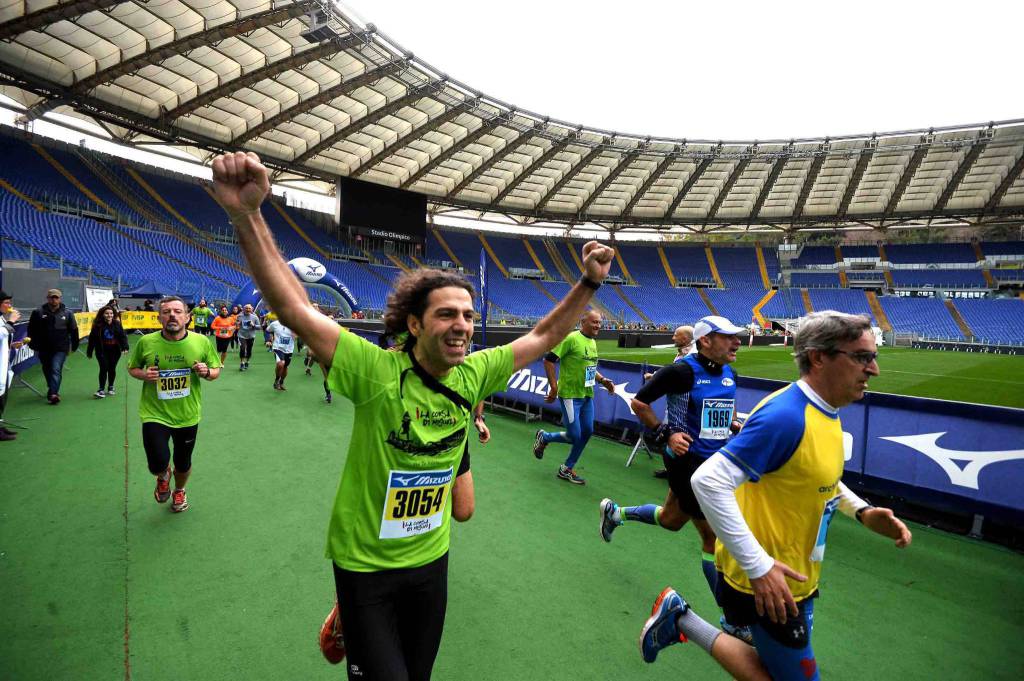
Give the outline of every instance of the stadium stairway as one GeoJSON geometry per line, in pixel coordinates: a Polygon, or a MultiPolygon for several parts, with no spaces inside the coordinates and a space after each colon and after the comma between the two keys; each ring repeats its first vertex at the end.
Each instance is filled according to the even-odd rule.
{"type": "Polygon", "coordinates": [[[969,340],[974,338],[975,334],[968,325],[953,301],[949,299],[945,299],[944,302],[945,306],[956,323],[964,337],[969,340]]]}
{"type": "Polygon", "coordinates": [[[556,304],[559,302],[539,281],[531,279],[529,280],[534,287],[541,293],[546,297],[556,304]]]}
{"type": "Polygon", "coordinates": [[[404,272],[408,272],[412,269],[406,265],[403,261],[396,257],[392,254],[388,253],[384,253],[385,257],[393,264],[404,272]]]}
{"type": "Polygon", "coordinates": [[[41,212],[45,212],[45,209],[43,205],[34,199],[24,194],[10,184],[2,178],[0,178],[0,188],[6,190],[15,196],[29,204],[37,210],[41,212]]]}
{"type": "Polygon", "coordinates": [[[566,283],[572,284],[574,280],[564,260],[558,252],[554,243],[546,239],[541,241],[551,260],[559,274],[566,283]]]}
{"type": "Polygon", "coordinates": [[[194,272],[201,278],[209,278],[231,289],[237,288],[237,284],[217,276],[213,273],[201,270],[165,251],[154,247],[133,236],[121,228],[115,223],[98,223],[106,228],[111,230],[139,246],[144,249],[151,251],[163,258],[176,263],[189,270],[194,272]]]}
{"type": "MultiPolygon", "coordinates": [[[[777,293],[777,289],[769,289],[759,302],[753,307],[752,311],[753,315],[757,320],[759,324],[762,328],[768,328],[769,322],[767,318],[763,315],[762,310],[772,299],[777,293]]],[[[763,263],[763,257],[758,259],[763,263]]],[[[758,250],[760,253],[760,249],[758,246],[758,250]]]]}
{"type": "MultiPolygon", "coordinates": [[[[771,290],[772,286],[768,273],[765,257],[760,243],[755,243],[755,250],[758,267],[762,282],[766,290],[771,290]]],[[[754,310],[756,316],[758,314],[756,310],[754,310]]],[[[769,300],[770,296],[765,301],[769,300]]]]}
{"type": "MultiPolygon", "coordinates": [[[[840,285],[844,288],[849,288],[849,283],[845,269],[841,268],[838,270],[840,285]]],[[[836,263],[841,265],[844,259],[840,245],[835,245],[835,251],[836,263]]]]}
{"type": "Polygon", "coordinates": [[[493,248],[486,238],[483,233],[478,233],[478,237],[485,251],[492,261],[497,267],[501,273],[506,279],[510,278],[509,272],[502,262],[493,248]]]}
{"type": "MultiPolygon", "coordinates": [[[[567,242],[564,245],[580,274],[577,276],[572,274],[573,270],[567,266],[559,251],[557,243],[552,244],[553,252],[560,257],[562,265],[566,267],[567,272],[569,276],[565,280],[572,286],[585,271],[584,265],[576,248],[577,242],[567,242]]],[[[591,300],[591,306],[599,310],[605,319],[616,319],[623,322],[622,315],[618,315],[608,306],[608,302],[602,299],[600,294],[595,294],[591,300]]]]}
{"type": "Polygon", "coordinates": [[[548,272],[546,268],[541,261],[529,240],[523,237],[522,242],[527,252],[538,269],[543,272],[545,277],[553,278],[553,273],[548,272]]]}
{"type": "Polygon", "coordinates": [[[46,149],[33,143],[32,148],[41,156],[56,170],[64,177],[84,196],[105,211],[112,219],[116,219],[117,212],[93,192],[85,186],[56,159],[46,149]]]}
{"type": "Polygon", "coordinates": [[[815,311],[814,310],[809,294],[808,289],[804,288],[800,288],[800,292],[805,312],[809,314],[815,311]]]}
{"type": "Polygon", "coordinates": [[[705,288],[699,286],[697,289],[698,294],[712,315],[719,315],[716,307],[711,300],[705,288]]]}
{"type": "Polygon", "coordinates": [[[885,312],[878,300],[877,295],[872,291],[865,291],[865,295],[869,306],[876,320],[883,331],[889,332],[894,329],[887,317],[885,312]]]}
{"type": "MultiPolygon", "coordinates": [[[[298,225],[295,221],[277,201],[271,200],[269,203],[280,215],[285,222],[289,226],[322,257],[329,260],[331,256],[298,225]]],[[[212,190],[204,184],[204,188],[210,195],[212,199],[217,200],[212,190]]]]}
{"type": "Polygon", "coordinates": [[[669,282],[669,285],[673,288],[677,288],[677,281],[673,273],[666,254],[663,247],[659,245],[657,248],[657,252],[662,265],[669,282]]]}
{"type": "Polygon", "coordinates": [[[149,184],[139,173],[129,166],[125,165],[125,170],[130,177],[158,204],[171,216],[181,224],[188,228],[195,237],[202,238],[202,232],[180,213],[149,184]]]}
{"type": "MultiPolygon", "coordinates": [[[[619,248],[615,248],[615,256],[623,276],[628,281],[633,282],[635,281],[629,271],[619,248]]],[[[642,313],[639,314],[643,317],[642,313]]]]}
{"type": "MultiPolygon", "coordinates": [[[[719,273],[710,244],[705,244],[704,249],[705,253],[712,276],[716,284],[717,288],[721,289],[726,287],[719,273]]],[[[705,300],[709,304],[709,309],[714,309],[709,300],[705,300]]]]}
{"type": "Polygon", "coordinates": [[[653,322],[625,293],[620,285],[615,284],[611,286],[613,289],[627,306],[633,310],[635,314],[647,324],[653,324],[653,322]]]}
{"type": "Polygon", "coordinates": [[[129,189],[117,175],[111,172],[100,160],[89,154],[76,149],[75,155],[85,168],[105,186],[129,209],[137,214],[140,219],[152,224],[139,226],[163,226],[167,222],[160,217],[159,213],[147,205],[146,201],[129,189]]]}
{"type": "Polygon", "coordinates": [[[438,229],[432,228],[432,233],[449,257],[453,263],[459,267],[464,268],[463,264],[445,240],[438,229]]]}
{"type": "MultiPolygon", "coordinates": [[[[987,268],[982,268],[982,273],[987,286],[993,289],[998,288],[998,285],[992,275],[990,270],[987,268]]],[[[985,256],[980,242],[975,241],[972,243],[975,256],[978,262],[981,262],[985,260],[985,256]]]]}
{"type": "MultiPolygon", "coordinates": [[[[895,288],[895,283],[890,269],[884,269],[884,276],[887,287],[891,290],[895,288]]],[[[883,243],[879,243],[878,248],[880,260],[884,262],[889,262],[888,257],[883,243]]]]}

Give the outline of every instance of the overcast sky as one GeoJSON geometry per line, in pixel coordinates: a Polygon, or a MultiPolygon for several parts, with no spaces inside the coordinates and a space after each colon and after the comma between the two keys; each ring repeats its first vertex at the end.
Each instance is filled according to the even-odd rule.
{"type": "Polygon", "coordinates": [[[902,0],[842,2],[793,0],[714,2],[635,0],[627,2],[544,0],[489,2],[485,0],[343,0],[340,7],[361,22],[371,22],[406,49],[456,79],[510,104],[555,118],[621,132],[690,139],[770,139],[889,131],[1024,117],[1020,40],[1024,2],[958,2],[902,0]]]}

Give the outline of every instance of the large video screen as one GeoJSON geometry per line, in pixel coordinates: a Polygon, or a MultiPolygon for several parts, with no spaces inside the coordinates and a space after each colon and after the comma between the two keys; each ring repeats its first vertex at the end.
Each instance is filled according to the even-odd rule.
{"type": "Polygon", "coordinates": [[[339,183],[340,223],[355,233],[385,239],[423,243],[426,235],[426,195],[367,182],[345,178],[340,178],[339,183]]]}

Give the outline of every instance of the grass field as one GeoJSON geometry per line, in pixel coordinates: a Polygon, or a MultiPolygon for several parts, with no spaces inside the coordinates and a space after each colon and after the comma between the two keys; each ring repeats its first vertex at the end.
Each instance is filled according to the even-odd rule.
{"type": "MultiPolygon", "coordinates": [[[[1024,356],[965,353],[897,348],[881,348],[879,358],[880,376],[870,381],[870,391],[975,403],[1024,408],[1024,356]]],[[[733,366],[743,376],[792,381],[798,376],[789,347],[742,347],[733,366]]],[[[619,349],[614,341],[599,341],[599,354],[604,359],[667,365],[676,353],[673,349],[619,349]]]]}
{"type": "MultiPolygon", "coordinates": [[[[321,659],[314,638],[332,599],[333,581],[323,550],[327,519],[344,460],[354,412],[344,399],[324,405],[318,379],[292,372],[286,393],[273,392],[271,356],[258,350],[251,371],[242,375],[231,362],[220,380],[204,386],[204,412],[189,489],[190,511],[176,516],[154,502],[136,414],[140,384],[119,372],[117,397],[94,400],[96,364],[74,354],[66,367],[62,405],[53,408],[23,388],[15,390],[4,416],[27,427],[16,441],[0,443],[4,472],[0,488],[0,678],[5,681],[188,680],[303,681],[346,677],[321,659]]],[[[700,569],[697,534],[688,528],[677,534],[639,525],[622,527],[609,545],[599,539],[597,505],[605,495],[627,503],[658,502],[664,497],[664,483],[650,476],[657,463],[644,457],[626,469],[627,446],[607,440],[592,440],[580,464],[587,486],[570,486],[553,475],[567,449],[554,444],[540,463],[529,452],[536,424],[496,414],[489,417],[494,442],[472,448],[478,512],[470,522],[453,527],[448,618],[434,677],[440,681],[525,681],[725,679],[709,658],[689,644],[665,651],[654,666],[642,663],[636,640],[655,596],[668,583],[680,590],[699,612],[718,619],[700,569]]],[[[833,522],[813,636],[823,679],[1018,680],[1024,665],[1024,555],[913,524],[914,544],[902,552],[845,517],[833,522]]],[[[26,378],[39,387],[42,379],[35,368],[26,378]]]]}

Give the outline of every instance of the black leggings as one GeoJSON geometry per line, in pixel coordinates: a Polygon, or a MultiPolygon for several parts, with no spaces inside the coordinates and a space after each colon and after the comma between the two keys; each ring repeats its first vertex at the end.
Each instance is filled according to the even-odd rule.
{"type": "Polygon", "coordinates": [[[252,353],[252,349],[255,338],[240,338],[238,339],[239,345],[239,352],[240,360],[246,360],[251,359],[252,353]]]}
{"type": "Polygon", "coordinates": [[[114,387],[116,376],[116,368],[121,356],[121,349],[117,346],[102,347],[96,352],[96,356],[99,366],[99,389],[103,390],[105,386],[114,387]]]}
{"type": "Polygon", "coordinates": [[[143,422],[142,427],[143,443],[147,458],[150,472],[155,475],[163,474],[167,470],[171,457],[169,441],[173,439],[174,445],[173,457],[175,470],[183,472],[190,471],[192,464],[192,454],[197,436],[198,424],[192,426],[179,428],[172,428],[163,424],[152,422],[143,422]]]}
{"type": "Polygon", "coordinates": [[[429,681],[441,640],[446,612],[448,558],[446,554],[432,563],[416,568],[397,569],[366,573],[344,570],[334,564],[334,575],[347,653],[349,681],[429,681]]]}

